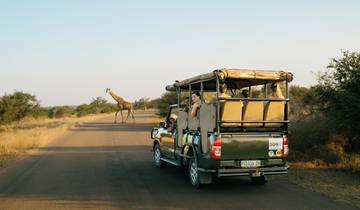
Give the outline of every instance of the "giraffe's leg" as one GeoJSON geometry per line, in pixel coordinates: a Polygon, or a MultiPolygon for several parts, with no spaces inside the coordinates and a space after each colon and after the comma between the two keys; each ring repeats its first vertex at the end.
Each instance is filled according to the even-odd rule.
{"type": "Polygon", "coordinates": [[[131,114],[133,119],[135,120],[134,113],[134,109],[131,109],[131,114]]]}
{"type": "Polygon", "coordinates": [[[127,109],[127,116],[125,122],[127,121],[129,117],[131,112],[129,111],[131,110],[127,109]]]}
{"type": "Polygon", "coordinates": [[[117,121],[117,118],[118,112],[121,110],[117,110],[116,114],[115,112],[115,117],[114,122],[116,125],[117,121]]]}
{"type": "Polygon", "coordinates": [[[123,117],[122,108],[120,111],[122,119],[122,123],[124,123],[123,117]]]}

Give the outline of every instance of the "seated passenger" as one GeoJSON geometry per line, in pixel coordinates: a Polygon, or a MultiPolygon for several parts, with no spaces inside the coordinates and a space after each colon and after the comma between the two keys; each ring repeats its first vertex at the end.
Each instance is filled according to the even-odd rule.
{"type": "Polygon", "coordinates": [[[181,103],[181,107],[183,108],[183,111],[188,112],[189,110],[189,97],[186,97],[184,101],[181,103]]]}
{"type": "MultiPolygon", "coordinates": [[[[223,84],[220,84],[219,88],[219,92],[220,92],[218,97],[221,98],[219,97],[226,98],[231,98],[231,96],[225,92],[227,92],[227,85],[225,83],[221,83],[223,84]]],[[[211,99],[210,103],[215,103],[216,101],[216,96],[215,96],[211,99]]]]}
{"type": "Polygon", "coordinates": [[[170,115],[169,121],[170,119],[170,124],[168,128],[168,131],[171,132],[172,132],[176,129],[177,125],[177,115],[173,113],[170,115]]]}
{"type": "Polygon", "coordinates": [[[228,98],[232,97],[230,95],[226,93],[227,91],[227,85],[225,83],[221,83],[223,84],[220,84],[219,92],[220,91],[219,97],[228,98]]]}
{"type": "Polygon", "coordinates": [[[248,89],[244,89],[243,91],[242,89],[242,94],[243,98],[249,98],[249,90],[248,89]]]}
{"type": "Polygon", "coordinates": [[[280,85],[277,83],[275,82],[271,84],[272,98],[284,98],[284,97],[281,90],[280,85]]]}
{"type": "Polygon", "coordinates": [[[193,91],[191,97],[192,99],[191,114],[192,117],[196,117],[199,109],[200,109],[201,97],[200,92],[198,91],[193,91]]]}

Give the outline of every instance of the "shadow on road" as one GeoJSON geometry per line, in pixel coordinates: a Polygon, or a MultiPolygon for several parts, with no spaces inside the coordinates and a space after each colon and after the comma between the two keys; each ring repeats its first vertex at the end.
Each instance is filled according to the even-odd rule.
{"type": "Polygon", "coordinates": [[[83,123],[79,125],[77,125],[70,131],[118,131],[137,132],[146,131],[150,132],[152,128],[153,128],[155,124],[153,123],[136,123],[138,124],[132,123],[125,123],[127,124],[117,123],[117,124],[106,122],[86,122],[88,123],[83,123]]]}

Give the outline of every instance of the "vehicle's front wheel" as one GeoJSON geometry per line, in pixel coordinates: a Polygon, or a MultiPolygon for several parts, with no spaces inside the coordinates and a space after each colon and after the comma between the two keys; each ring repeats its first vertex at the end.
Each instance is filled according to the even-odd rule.
{"type": "Polygon", "coordinates": [[[159,144],[156,144],[154,148],[154,163],[156,167],[160,168],[164,167],[166,163],[162,160],[161,159],[162,156],[159,144]]]}
{"type": "Polygon", "coordinates": [[[189,164],[189,168],[188,172],[191,185],[196,188],[200,188],[201,187],[200,176],[199,172],[198,167],[197,161],[193,158],[191,158],[189,164]]]}

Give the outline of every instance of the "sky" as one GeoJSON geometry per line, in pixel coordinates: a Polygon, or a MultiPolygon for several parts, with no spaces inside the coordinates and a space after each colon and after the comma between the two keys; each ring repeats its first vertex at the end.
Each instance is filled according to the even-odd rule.
{"type": "Polygon", "coordinates": [[[91,102],[93,97],[103,97],[110,101],[110,96],[106,95],[105,89],[109,87],[119,95],[132,102],[143,97],[156,98],[165,92],[165,86],[174,82],[221,68],[242,68],[292,71],[295,76],[294,85],[310,86],[316,83],[315,72],[324,71],[331,58],[341,57],[341,50],[360,51],[360,1],[354,0],[330,1],[317,0],[290,1],[286,0],[220,1],[168,1],[146,1],[134,0],[126,1],[64,0],[60,1],[24,0],[0,0],[0,96],[17,90],[35,94],[43,106],[66,105],[77,105],[91,102]]]}

